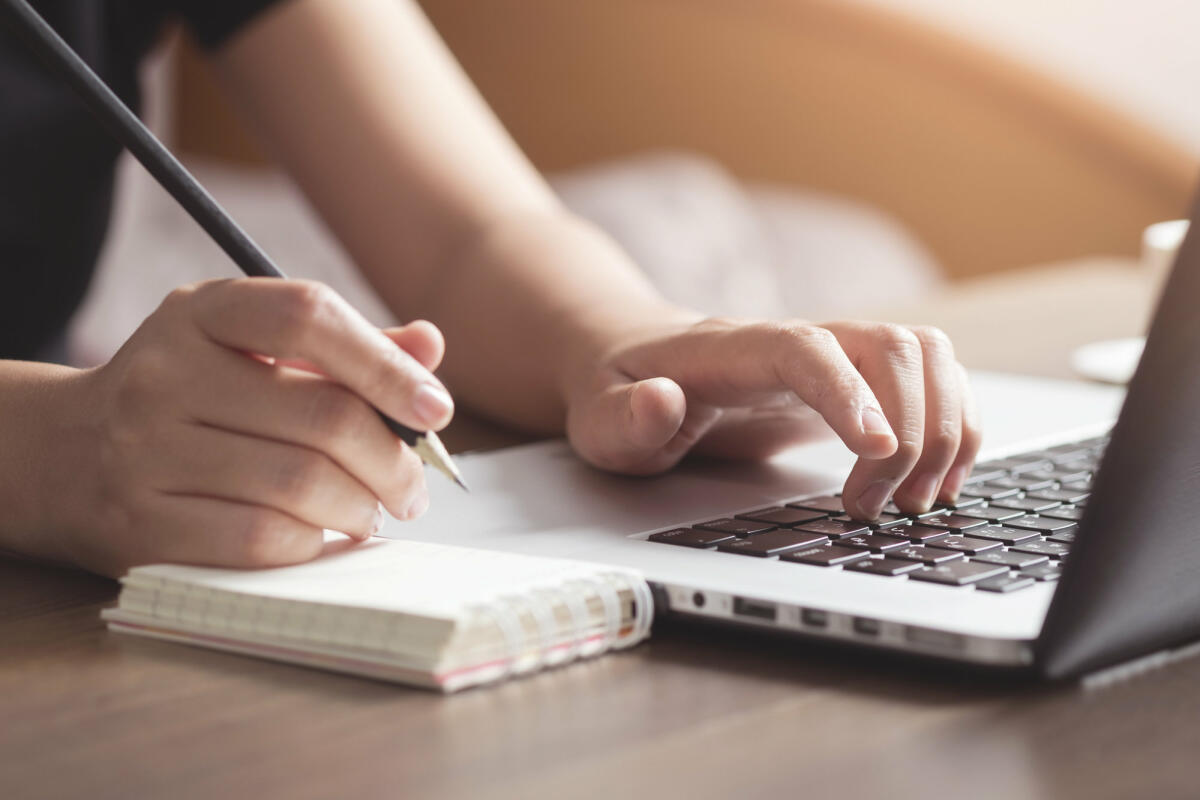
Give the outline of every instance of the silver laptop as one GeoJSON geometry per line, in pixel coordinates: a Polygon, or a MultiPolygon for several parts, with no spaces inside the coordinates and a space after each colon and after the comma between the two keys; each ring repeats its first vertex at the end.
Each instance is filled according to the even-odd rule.
{"type": "Polygon", "coordinates": [[[656,616],[675,615],[1058,677],[1077,675],[1141,657],[1160,658],[1200,638],[1200,225],[1193,223],[1156,313],[1142,359],[1126,395],[1110,387],[984,374],[972,376],[984,417],[986,448],[958,504],[917,517],[894,512],[867,526],[845,517],[837,493],[853,459],[837,441],[796,448],[766,464],[692,462],[658,479],[624,478],[601,473],[579,462],[562,441],[462,457],[460,464],[474,492],[466,499],[445,482],[431,481],[432,509],[417,523],[390,522],[383,535],[616,564],[641,570],[655,591],[656,616]]]}

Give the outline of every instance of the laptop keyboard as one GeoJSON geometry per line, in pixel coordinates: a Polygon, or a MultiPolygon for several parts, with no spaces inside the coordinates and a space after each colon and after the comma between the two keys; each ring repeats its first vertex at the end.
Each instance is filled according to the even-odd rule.
{"type": "Polygon", "coordinates": [[[951,586],[970,586],[988,592],[1008,593],[1058,579],[1063,561],[1069,556],[1091,490],[1093,474],[1109,438],[1103,436],[977,464],[954,505],[939,504],[923,515],[906,514],[890,503],[878,520],[867,523],[851,519],[844,511],[840,495],[811,496],[774,506],[653,533],[648,537],[651,542],[709,550],[717,554],[771,558],[803,568],[840,569],[851,572],[951,586]]]}

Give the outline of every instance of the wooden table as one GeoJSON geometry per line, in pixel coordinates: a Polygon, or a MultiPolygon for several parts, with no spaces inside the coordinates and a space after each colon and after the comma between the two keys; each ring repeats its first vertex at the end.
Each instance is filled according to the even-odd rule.
{"type": "MultiPolygon", "coordinates": [[[[667,626],[633,651],[483,690],[448,697],[285,665],[106,633],[97,612],[116,598],[116,583],[84,574],[0,561],[0,798],[379,797],[814,797],[1192,797],[1200,795],[1195,753],[1200,737],[1200,660],[1186,661],[1105,689],[1017,684],[982,674],[706,628],[667,626]]],[[[1137,332],[1148,304],[1146,280],[1123,264],[1094,263],[951,290],[921,316],[946,326],[970,364],[1064,375],[1068,342],[1137,332]],[[1051,325],[994,335],[1005,315],[1046,321],[1051,325]]],[[[484,440],[466,431],[454,440],[460,448],[484,440]]],[[[908,319],[917,309],[899,309],[893,315],[908,319]]]]}

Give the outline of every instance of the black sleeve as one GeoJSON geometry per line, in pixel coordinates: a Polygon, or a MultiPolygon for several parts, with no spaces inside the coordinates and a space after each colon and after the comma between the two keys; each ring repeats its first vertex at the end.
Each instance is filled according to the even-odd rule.
{"type": "Polygon", "coordinates": [[[207,49],[213,49],[220,46],[226,39],[265,10],[287,0],[176,0],[173,4],[179,17],[188,27],[202,46],[207,49]]]}

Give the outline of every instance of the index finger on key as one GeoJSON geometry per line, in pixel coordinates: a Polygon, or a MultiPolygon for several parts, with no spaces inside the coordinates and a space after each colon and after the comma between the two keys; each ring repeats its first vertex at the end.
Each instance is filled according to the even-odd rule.
{"type": "Polygon", "coordinates": [[[326,376],[350,389],[387,415],[416,430],[438,430],[447,424],[453,413],[453,403],[442,382],[326,285],[311,281],[251,278],[203,283],[191,295],[194,322],[210,340],[227,347],[284,360],[298,359],[311,364],[326,376]]]}

